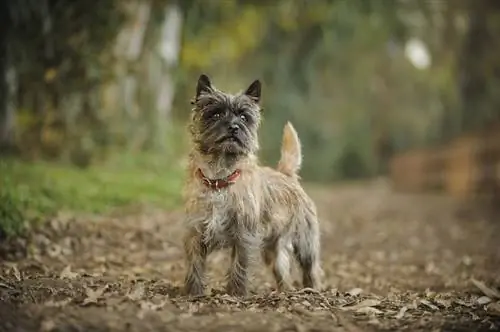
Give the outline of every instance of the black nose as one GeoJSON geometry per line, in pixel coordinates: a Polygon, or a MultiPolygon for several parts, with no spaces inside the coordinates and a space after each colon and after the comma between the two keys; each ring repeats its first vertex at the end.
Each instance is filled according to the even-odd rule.
{"type": "Polygon", "coordinates": [[[235,134],[239,131],[240,128],[238,124],[231,124],[229,127],[229,129],[230,133],[235,134]]]}

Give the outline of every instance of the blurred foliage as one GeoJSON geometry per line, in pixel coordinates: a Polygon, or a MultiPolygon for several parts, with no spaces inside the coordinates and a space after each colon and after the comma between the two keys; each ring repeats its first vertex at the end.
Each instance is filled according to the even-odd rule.
{"type": "Polygon", "coordinates": [[[63,211],[75,213],[105,213],[124,206],[139,206],[143,205],[166,208],[175,207],[179,202],[183,178],[183,170],[180,163],[171,163],[171,156],[159,156],[158,154],[142,153],[138,154],[122,154],[112,156],[104,163],[83,170],[66,165],[42,162],[30,163],[8,159],[0,162],[0,231],[9,236],[19,233],[30,222],[38,220],[42,221],[54,214],[63,211]]]}
{"type": "Polygon", "coordinates": [[[106,159],[109,153],[115,151],[170,153],[175,161],[185,154],[185,137],[181,134],[188,116],[196,79],[201,72],[209,74],[218,87],[232,91],[240,90],[257,77],[264,82],[264,121],[260,137],[263,162],[274,164],[279,157],[281,129],[287,120],[292,121],[299,133],[304,149],[303,179],[314,181],[365,177],[383,173],[392,154],[407,148],[439,144],[464,131],[478,128],[498,118],[496,90],[500,63],[500,47],[494,36],[499,32],[497,3],[493,0],[468,1],[352,0],[319,0],[314,2],[282,0],[270,2],[249,0],[199,1],[142,0],[122,2],[115,0],[105,0],[97,2],[54,0],[9,0],[6,20],[8,65],[16,69],[18,81],[15,118],[16,145],[21,154],[34,160],[48,158],[87,167],[106,159]],[[172,68],[158,55],[166,7],[177,3],[182,13],[182,41],[179,63],[172,68]],[[140,5],[149,5],[144,34],[137,58],[126,57],[127,49],[117,50],[117,45],[127,26],[141,28],[140,5]],[[428,49],[431,61],[428,68],[418,68],[407,58],[408,44],[413,40],[421,41],[428,49]],[[164,79],[165,74],[177,84],[166,92],[175,94],[173,114],[160,114],[157,105],[163,90],[156,88],[164,79]]]}
{"type": "Polygon", "coordinates": [[[393,153],[407,148],[437,144],[467,129],[469,122],[460,120],[463,114],[475,115],[460,108],[459,72],[460,48],[467,33],[467,14],[472,10],[462,2],[394,1],[359,0],[351,1],[276,1],[272,3],[233,0],[221,2],[203,2],[193,1],[186,5],[186,20],[182,58],[184,95],[179,93],[178,116],[185,119],[187,115],[186,101],[192,93],[197,75],[202,71],[211,74],[219,87],[236,91],[256,77],[263,78],[265,119],[262,130],[262,157],[266,163],[275,163],[279,157],[280,131],[286,120],[291,120],[297,128],[304,147],[305,158],[302,174],[306,180],[323,180],[365,177],[385,172],[387,161],[393,153]],[[427,46],[431,59],[430,67],[424,69],[416,68],[407,58],[406,47],[410,38],[417,38],[427,46]]]}

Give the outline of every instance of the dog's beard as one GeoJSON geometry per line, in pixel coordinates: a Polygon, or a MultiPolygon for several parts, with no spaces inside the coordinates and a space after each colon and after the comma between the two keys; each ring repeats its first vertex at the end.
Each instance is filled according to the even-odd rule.
{"type": "Polygon", "coordinates": [[[209,128],[207,129],[199,135],[198,145],[201,152],[205,154],[210,154],[238,156],[244,156],[253,152],[255,144],[253,143],[255,139],[254,136],[248,128],[242,128],[239,132],[234,134],[224,130],[218,129],[216,125],[214,128],[209,128]]]}

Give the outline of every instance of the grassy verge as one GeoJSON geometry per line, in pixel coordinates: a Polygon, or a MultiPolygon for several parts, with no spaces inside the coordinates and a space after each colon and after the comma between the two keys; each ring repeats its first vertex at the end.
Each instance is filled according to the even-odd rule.
{"type": "Polygon", "coordinates": [[[44,219],[60,211],[66,211],[74,213],[106,213],[116,208],[131,205],[144,204],[166,208],[172,208],[180,203],[180,192],[183,176],[181,165],[168,156],[149,155],[145,154],[138,156],[125,154],[116,157],[104,164],[85,169],[79,169],[70,166],[43,162],[29,163],[16,160],[0,160],[0,229],[4,235],[10,236],[19,234],[27,224],[44,219]]]}

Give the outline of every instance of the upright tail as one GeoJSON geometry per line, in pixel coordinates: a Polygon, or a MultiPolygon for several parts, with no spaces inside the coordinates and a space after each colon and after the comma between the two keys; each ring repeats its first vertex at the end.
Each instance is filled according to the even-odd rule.
{"type": "Polygon", "coordinates": [[[296,131],[290,122],[287,122],[284,128],[283,135],[281,151],[281,158],[276,169],[280,172],[284,174],[292,177],[296,177],[302,163],[301,144],[298,135],[296,131]]]}

